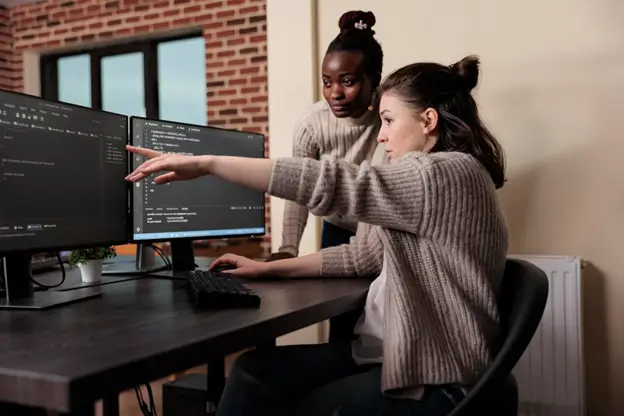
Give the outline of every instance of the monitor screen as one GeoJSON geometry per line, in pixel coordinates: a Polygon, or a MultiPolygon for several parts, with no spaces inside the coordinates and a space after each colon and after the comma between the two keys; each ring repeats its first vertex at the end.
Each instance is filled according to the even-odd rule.
{"type": "Polygon", "coordinates": [[[128,117],[57,102],[47,101],[36,97],[0,90],[0,252],[41,251],[123,243],[128,239],[128,209],[129,187],[125,179],[128,169],[128,158],[125,146],[128,141],[128,117]]]}
{"type": "MultiPolygon", "coordinates": [[[[135,242],[183,239],[205,239],[261,235],[265,233],[265,197],[263,193],[213,177],[207,176],[191,181],[175,182],[164,185],[155,185],[152,177],[134,184],[132,193],[133,219],[133,238],[135,242]]],[[[260,134],[132,117],[131,122],[131,141],[133,145],[163,152],[191,155],[225,155],[258,158],[264,158],[264,136],[260,134]]],[[[135,155],[132,161],[133,168],[137,168],[145,159],[135,155]]]]}

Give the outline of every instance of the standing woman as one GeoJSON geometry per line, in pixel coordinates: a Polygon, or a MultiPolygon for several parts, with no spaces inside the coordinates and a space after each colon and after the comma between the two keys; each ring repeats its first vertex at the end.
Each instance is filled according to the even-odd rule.
{"type": "MultiPolygon", "coordinates": [[[[379,96],[376,92],[381,80],[383,56],[382,48],[374,37],[373,27],[376,22],[373,12],[351,11],[342,15],[339,21],[340,32],[328,47],[322,64],[323,100],[313,104],[299,122],[295,131],[292,157],[316,159],[326,157],[342,159],[358,165],[373,158],[377,145],[376,140],[380,125],[378,110],[379,96]]],[[[282,244],[277,253],[272,254],[269,261],[297,256],[302,235],[308,219],[308,208],[287,200],[283,220],[282,244]]],[[[321,248],[347,244],[356,231],[357,222],[339,215],[333,215],[323,219],[321,248]]]]}

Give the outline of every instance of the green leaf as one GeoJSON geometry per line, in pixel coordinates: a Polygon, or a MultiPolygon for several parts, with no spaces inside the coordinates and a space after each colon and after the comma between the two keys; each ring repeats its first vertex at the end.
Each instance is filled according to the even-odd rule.
{"type": "Polygon", "coordinates": [[[71,252],[68,258],[68,263],[73,266],[84,264],[91,260],[96,260],[112,258],[117,255],[116,251],[114,247],[96,247],[98,248],[79,249],[71,252]]]}

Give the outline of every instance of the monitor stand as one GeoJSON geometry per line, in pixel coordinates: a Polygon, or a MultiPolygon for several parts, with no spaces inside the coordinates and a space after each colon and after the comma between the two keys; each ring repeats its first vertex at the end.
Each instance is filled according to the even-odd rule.
{"type": "Polygon", "coordinates": [[[172,269],[160,272],[150,273],[147,274],[151,277],[163,278],[173,280],[181,280],[185,279],[185,273],[189,271],[195,270],[197,266],[195,262],[193,243],[193,240],[174,240],[170,242],[172,269]]]}
{"type": "Polygon", "coordinates": [[[138,243],[134,262],[127,262],[113,261],[104,264],[102,275],[106,276],[115,275],[143,275],[168,269],[168,266],[164,262],[161,264],[156,264],[158,260],[162,261],[153,248],[148,245],[139,244],[138,243]]]}
{"type": "Polygon", "coordinates": [[[4,283],[4,297],[0,299],[0,309],[41,310],[72,303],[101,296],[103,292],[97,288],[90,288],[65,292],[48,290],[35,292],[31,278],[31,253],[20,253],[10,255],[1,259],[0,275],[3,279],[4,283]]]}

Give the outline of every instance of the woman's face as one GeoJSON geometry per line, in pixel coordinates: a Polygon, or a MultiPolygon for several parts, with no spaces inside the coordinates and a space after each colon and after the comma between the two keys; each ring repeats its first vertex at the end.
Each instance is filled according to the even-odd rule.
{"type": "Polygon", "coordinates": [[[350,117],[357,118],[364,114],[371,103],[373,91],[370,78],[366,76],[362,68],[363,54],[356,52],[344,52],[334,52],[326,54],[322,66],[323,94],[331,109],[334,115],[339,118],[350,117]]]}
{"type": "Polygon", "coordinates": [[[382,123],[378,137],[378,142],[384,144],[387,155],[392,163],[406,154],[414,151],[427,152],[433,148],[437,140],[435,133],[437,121],[437,112],[430,108],[418,113],[403,101],[391,94],[385,94],[381,97],[380,106],[380,115],[382,123]]]}

